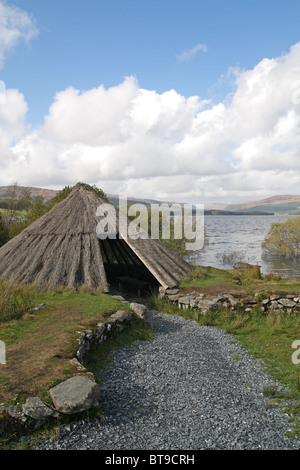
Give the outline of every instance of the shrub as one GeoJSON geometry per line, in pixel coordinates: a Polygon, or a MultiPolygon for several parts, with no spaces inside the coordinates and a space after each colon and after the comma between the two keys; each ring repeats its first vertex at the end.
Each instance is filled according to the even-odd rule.
{"type": "MultiPolygon", "coordinates": [[[[65,186],[63,189],[58,191],[54,198],[46,202],[40,199],[36,199],[31,201],[30,206],[29,204],[25,213],[24,211],[23,217],[11,222],[9,229],[9,239],[10,239],[18,235],[20,232],[53,208],[57,204],[66,198],[70,194],[74,187],[72,186],[65,186]]],[[[103,190],[98,188],[94,184],[93,188],[98,194],[99,196],[108,201],[107,195],[105,194],[103,190]]],[[[1,232],[0,234],[0,247],[1,245],[1,232]]],[[[1,225],[0,227],[0,233],[1,231],[1,225]]]]}
{"type": "Polygon", "coordinates": [[[282,223],[273,223],[269,232],[262,245],[262,248],[267,252],[274,254],[288,257],[292,256],[299,257],[300,255],[300,217],[292,219],[282,223]]]}
{"type": "Polygon", "coordinates": [[[0,214],[0,247],[4,245],[9,239],[9,232],[8,228],[5,223],[3,219],[0,214]]]}
{"type": "Polygon", "coordinates": [[[280,274],[273,273],[269,273],[269,274],[264,275],[264,280],[269,281],[278,281],[282,279],[280,274]]]}
{"type": "Polygon", "coordinates": [[[208,269],[207,267],[199,266],[194,266],[193,269],[183,278],[187,281],[192,281],[201,280],[207,277],[208,269]]]}
{"type": "Polygon", "coordinates": [[[257,265],[251,265],[247,270],[247,276],[251,279],[262,279],[261,270],[260,272],[260,267],[257,265]]]}

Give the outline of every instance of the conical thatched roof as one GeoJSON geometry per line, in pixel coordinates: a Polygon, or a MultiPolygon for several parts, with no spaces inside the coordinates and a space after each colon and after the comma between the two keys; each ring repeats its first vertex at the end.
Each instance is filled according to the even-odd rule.
{"type": "Polygon", "coordinates": [[[23,283],[32,283],[40,287],[65,285],[71,288],[84,284],[93,287],[100,287],[105,292],[109,292],[109,284],[106,269],[107,264],[117,262],[123,262],[123,273],[125,264],[139,263],[164,287],[174,287],[187,272],[191,269],[190,265],[168,250],[156,241],[151,239],[101,240],[97,237],[96,228],[100,218],[96,216],[97,207],[105,202],[91,186],[79,182],[68,197],[56,205],[47,213],[24,230],[0,249],[0,278],[23,283]]]}

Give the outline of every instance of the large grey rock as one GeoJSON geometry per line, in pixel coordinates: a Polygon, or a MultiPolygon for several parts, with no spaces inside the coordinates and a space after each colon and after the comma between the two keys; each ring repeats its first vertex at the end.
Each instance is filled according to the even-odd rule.
{"type": "Polygon", "coordinates": [[[124,311],[122,310],[118,310],[117,312],[112,315],[111,316],[108,321],[110,322],[113,321],[122,323],[128,320],[129,316],[130,316],[129,312],[124,311]]]}
{"type": "Polygon", "coordinates": [[[130,307],[133,311],[139,318],[144,319],[144,317],[147,311],[147,309],[145,305],[133,302],[133,303],[130,304],[130,307]]]}
{"type": "Polygon", "coordinates": [[[174,295],[179,294],[179,289],[177,288],[170,288],[166,290],[166,294],[169,295],[174,295]]]}
{"type": "Polygon", "coordinates": [[[63,382],[48,391],[53,401],[56,410],[64,414],[72,414],[86,411],[96,405],[98,401],[100,390],[99,386],[94,382],[85,376],[75,376],[63,382]]]}
{"type": "Polygon", "coordinates": [[[287,298],[283,298],[278,300],[278,303],[284,306],[284,307],[288,307],[293,308],[296,304],[297,303],[292,300],[287,298]]]}
{"type": "Polygon", "coordinates": [[[119,295],[115,295],[111,297],[115,299],[116,300],[120,300],[118,301],[124,302],[125,300],[125,298],[123,296],[119,295]]]}
{"type": "Polygon", "coordinates": [[[22,410],[25,415],[30,417],[38,421],[44,421],[51,417],[55,418],[59,416],[59,413],[56,412],[50,408],[38,397],[31,397],[27,398],[26,403],[22,405],[22,410]]]}

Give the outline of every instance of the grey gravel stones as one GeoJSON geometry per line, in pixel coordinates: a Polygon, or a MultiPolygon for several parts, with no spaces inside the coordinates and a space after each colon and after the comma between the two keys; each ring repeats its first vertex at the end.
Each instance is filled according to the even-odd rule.
{"type": "Polygon", "coordinates": [[[205,449],[228,450],[262,450],[300,449],[300,441],[285,436],[292,429],[287,416],[279,408],[267,407],[269,401],[262,393],[265,387],[273,386],[274,382],[262,371],[260,362],[252,359],[230,336],[215,328],[200,326],[195,321],[187,321],[180,317],[151,311],[145,315],[156,331],[154,339],[149,341],[138,341],[133,345],[116,350],[112,355],[113,361],[111,367],[103,372],[99,399],[104,419],[91,422],[85,420],[72,423],[62,428],[59,440],[40,443],[40,449],[142,450],[200,450],[205,449]]]}

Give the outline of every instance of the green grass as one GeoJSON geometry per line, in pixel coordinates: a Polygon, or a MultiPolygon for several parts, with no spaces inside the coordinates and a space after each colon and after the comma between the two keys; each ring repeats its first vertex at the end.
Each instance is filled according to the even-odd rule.
{"type": "MultiPolygon", "coordinates": [[[[6,344],[6,365],[0,365],[0,403],[13,404],[23,404],[28,396],[38,396],[46,402],[50,402],[49,389],[62,381],[78,372],[75,366],[70,363],[70,359],[75,357],[78,345],[77,339],[82,331],[93,328],[100,322],[104,322],[117,310],[130,310],[129,304],[116,300],[110,295],[97,292],[91,292],[84,288],[76,292],[61,288],[51,292],[39,292],[35,290],[29,313],[25,307],[21,316],[21,310],[17,316],[3,318],[0,324],[0,339],[6,344]],[[31,307],[40,304],[44,304],[44,309],[32,312],[31,307]]],[[[108,364],[109,352],[114,348],[127,344],[131,344],[137,339],[146,339],[151,338],[152,330],[142,320],[135,322],[112,340],[104,343],[97,353],[97,368],[108,364]]],[[[27,432],[23,426],[13,426],[0,418],[0,446],[8,446],[19,436],[27,432]]],[[[23,286],[24,297],[29,286],[23,286]]]]}
{"type": "MultiPolygon", "coordinates": [[[[74,292],[64,288],[51,292],[35,292],[28,303],[26,296],[30,286],[23,286],[23,307],[11,316],[5,315],[0,323],[0,338],[6,345],[6,365],[0,365],[0,403],[13,403],[15,397],[26,395],[38,395],[42,388],[50,389],[54,382],[66,378],[76,372],[69,364],[70,359],[76,356],[77,340],[81,331],[94,328],[99,322],[105,322],[110,315],[118,310],[130,310],[129,304],[113,299],[110,295],[92,292],[74,292]],[[31,311],[32,305],[44,304],[44,309],[36,311],[31,311]]],[[[20,291],[15,286],[15,293],[20,291]]]]}
{"type": "MultiPolygon", "coordinates": [[[[101,380],[97,374],[111,365],[111,352],[117,348],[127,345],[134,345],[137,340],[149,340],[153,338],[153,329],[144,321],[138,319],[126,327],[122,332],[117,333],[115,337],[108,340],[100,345],[86,357],[84,365],[88,370],[94,373],[96,381],[100,384],[101,380]]],[[[31,447],[38,444],[39,439],[44,438],[49,438],[57,432],[57,426],[75,417],[60,417],[59,423],[51,422],[47,423],[43,428],[36,431],[26,425],[18,425],[18,423],[7,420],[0,419],[0,449],[6,450],[10,449],[17,450],[30,450],[31,447]],[[19,442],[20,437],[30,433],[32,441],[28,444],[27,442],[19,442]]],[[[49,398],[48,387],[39,387],[39,397],[46,403],[52,404],[49,398]]],[[[83,414],[83,418],[92,417],[94,413],[97,416],[101,415],[101,409],[97,409],[83,414]]],[[[53,386],[60,381],[58,379],[53,381],[53,386]]],[[[55,367],[55,361],[52,357],[48,362],[53,362],[55,367]]],[[[70,372],[67,367],[64,373],[69,374],[70,372]]],[[[18,401],[25,401],[25,396],[23,399],[18,401]]],[[[3,384],[6,378],[3,377],[3,384]]]]}
{"type": "Polygon", "coordinates": [[[210,267],[195,266],[189,274],[180,282],[180,289],[188,289],[197,288],[197,290],[206,290],[212,294],[220,292],[229,293],[233,291],[237,295],[252,295],[257,294],[266,296],[273,293],[280,294],[300,292],[300,279],[283,279],[278,276],[270,274],[265,276],[261,275],[259,267],[255,265],[248,269],[238,269],[226,270],[210,267]]]}
{"type": "Polygon", "coordinates": [[[6,281],[0,281],[0,323],[9,321],[14,319],[18,319],[25,314],[30,312],[34,305],[37,296],[37,292],[35,288],[31,286],[24,286],[16,284],[11,283],[6,281]]]}
{"type": "Polygon", "coordinates": [[[213,287],[221,283],[225,289],[227,285],[231,285],[233,277],[230,271],[218,269],[211,267],[207,267],[197,266],[180,282],[180,287],[184,288],[187,287],[213,287]]]}

